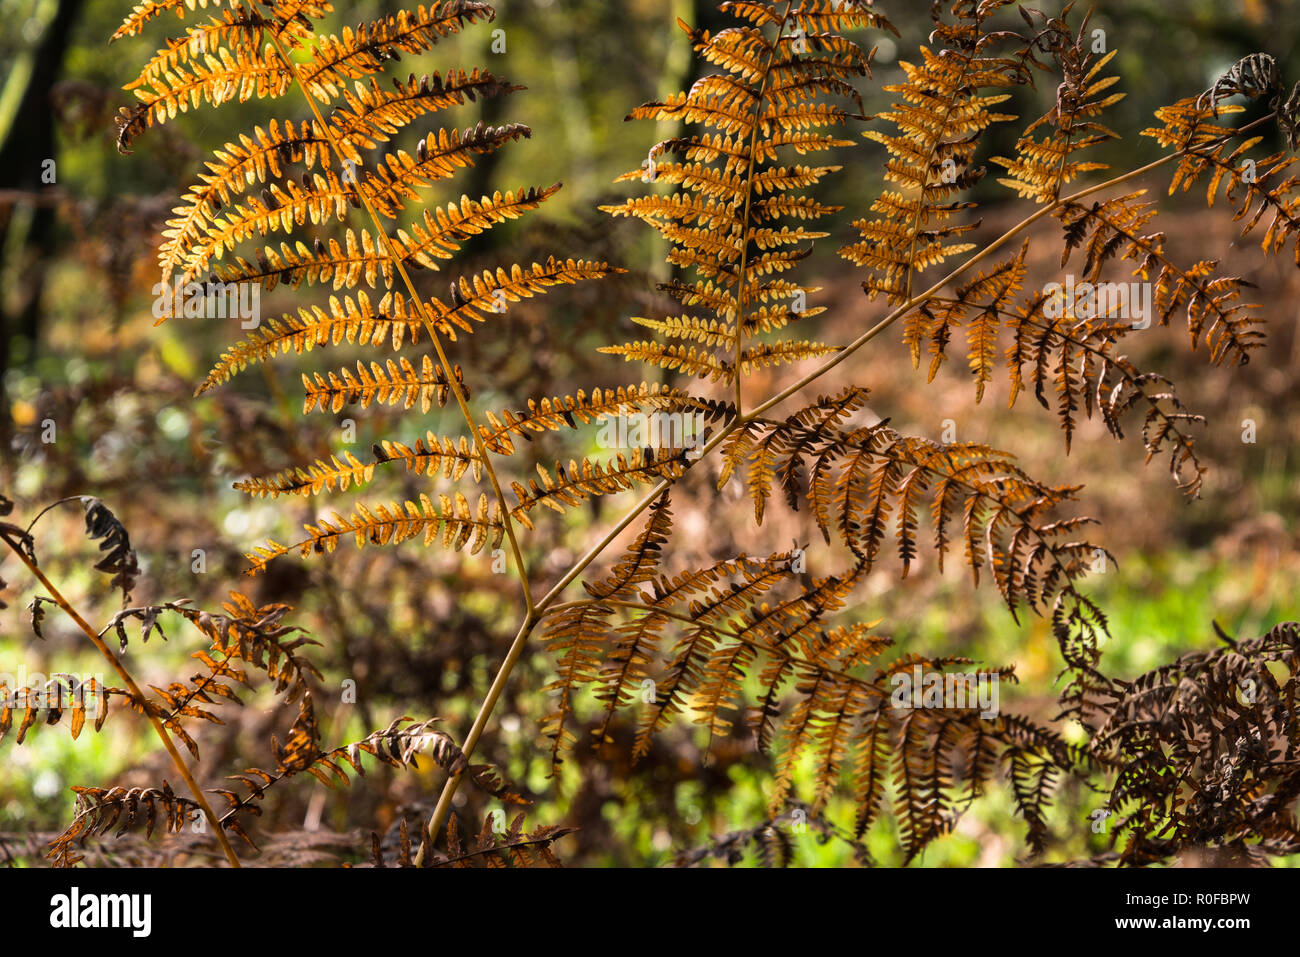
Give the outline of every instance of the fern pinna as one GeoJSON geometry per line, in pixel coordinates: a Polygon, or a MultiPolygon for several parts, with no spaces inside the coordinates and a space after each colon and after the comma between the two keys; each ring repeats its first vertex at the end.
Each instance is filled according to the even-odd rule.
{"type": "MultiPolygon", "coordinates": [[[[258,362],[345,342],[386,351],[391,357],[304,376],[305,411],[457,402],[467,433],[379,441],[367,459],[347,453],[238,483],[249,494],[275,497],[351,490],[391,463],[444,485],[407,502],[362,505],[311,524],[294,546],[271,542],[249,554],[256,571],[283,555],[419,539],[456,549],[508,546],[523,590],[524,617],[460,751],[471,755],[515,665],[536,632],[556,657],[553,706],[543,721],[554,767],[574,744],[576,699],[589,691],[604,708],[595,743],[604,742],[621,709],[637,709],[636,755],[674,714],[687,714],[716,737],[743,719],[775,760],[774,816],[796,799],[802,766],[812,765],[813,814],[850,778],[859,837],[891,798],[908,860],[948,829],[994,777],[1006,778],[1035,850],[1047,840],[1045,809],[1059,776],[1123,766],[1101,737],[1082,747],[1020,716],[984,714],[974,705],[897,708],[889,687],[912,669],[942,676],[967,660],[907,653],[881,661],[891,641],[853,609],[855,590],[892,550],[905,577],[928,537],[941,560],[955,546],[976,583],[990,579],[1014,616],[1024,609],[1049,618],[1067,668],[1064,714],[1096,733],[1125,690],[1097,670],[1106,619],[1078,583],[1105,551],[1081,536],[1092,520],[1069,511],[1080,487],[1040,483],[997,448],[911,435],[866,413],[869,384],[817,396],[805,390],[898,322],[916,366],[926,350],[932,379],[961,335],[978,403],[1003,365],[1013,405],[1026,389],[1057,417],[1068,451],[1081,419],[1097,416],[1117,439],[1137,409],[1147,458],[1165,456],[1179,488],[1195,497],[1203,481],[1193,433],[1202,420],[1183,406],[1171,383],[1121,352],[1137,326],[1119,301],[1081,310],[1065,288],[1028,289],[1025,233],[1049,216],[1059,224],[1063,258],[1085,285],[1123,269],[1151,285],[1151,320],[1185,319],[1191,343],[1217,362],[1246,362],[1261,338],[1240,277],[1219,275],[1215,260],[1178,264],[1150,224],[1157,210],[1129,180],[1176,160],[1172,190],[1205,181],[1211,204],[1222,188],[1248,234],[1271,212],[1263,247],[1274,253],[1296,238],[1293,158],[1277,153],[1240,170],[1254,130],[1272,119],[1293,140],[1298,97],[1283,102],[1277,71],[1239,68],[1205,94],[1162,109],[1148,135],[1171,152],[1149,165],[1067,193],[1070,184],[1106,169],[1086,152],[1116,137],[1102,120],[1122,95],[1081,25],[997,0],[936,3],[931,45],[902,67],[890,110],[866,117],[858,83],[871,77],[872,59],[844,31],[894,29],[868,0],[728,0],[719,6],[734,24],[715,33],[681,24],[707,73],[687,90],[638,108],[628,117],[679,124],[679,133],[652,146],[645,164],[620,178],[650,189],[605,211],[646,221],[668,241],[674,278],[661,287],[676,307],[635,321],[650,335],[601,350],[699,381],[691,388],[654,383],[529,399],[525,409],[471,411],[471,381],[445,347],[518,299],[616,271],[606,263],[564,259],[452,278],[446,298],[416,288],[425,271],[445,268],[468,237],[540,206],[555,190],[532,188],[420,210],[422,191],[529,131],[518,125],[427,134],[412,154],[391,144],[414,121],[471,97],[511,93],[510,83],[477,69],[378,84],[386,63],[494,15],[487,4],[450,0],[322,37],[312,29],[326,5],[234,1],[161,51],[132,86],[141,103],[120,116],[120,144],[198,104],[302,94],[311,116],[266,124],[220,149],[169,222],[159,260],[166,276],[241,284],[331,285],[330,301],[278,317],[226,352],[199,388],[205,392],[258,362]],[[810,575],[804,550],[732,556],[698,568],[671,569],[671,488],[716,450],[719,486],[743,482],[760,526],[774,497],[812,515],[825,545],[826,574],[810,575]],[[853,341],[830,345],[815,338],[818,288],[795,277],[838,208],[821,201],[818,187],[841,168],[823,158],[854,146],[853,125],[870,121],[864,137],[882,148],[883,187],[839,255],[864,271],[866,302],[884,307],[853,341]],[[695,415],[707,425],[703,436],[625,448],[607,462],[581,457],[506,483],[497,470],[531,438],[633,414],[695,415]],[[974,192],[987,170],[976,162],[1012,91],[1047,73],[1060,77],[1053,106],[1025,127],[998,183],[1038,209],[993,241],[975,245],[974,192]],[[538,597],[517,540],[540,513],[640,488],[636,504],[538,597]],[[1230,95],[1271,96],[1275,114],[1238,129],[1218,124],[1230,95]],[[645,524],[611,570],[584,579],[585,597],[563,602],[568,589],[644,514],[645,524]],[[791,365],[798,376],[772,395],[746,394],[755,371],[791,365]],[[313,237],[240,255],[238,248],[309,224],[313,237]],[[358,231],[342,223],[352,214],[369,219],[358,231]]],[[[118,34],[134,34],[159,13],[192,11],[195,0],[140,4],[118,34]]],[[[424,836],[438,838],[465,770],[454,766],[424,836]]],[[[398,860],[421,865],[437,853],[424,845],[412,858],[404,839],[398,860]]],[[[973,679],[1012,679],[1011,669],[977,670],[973,679]]]]}

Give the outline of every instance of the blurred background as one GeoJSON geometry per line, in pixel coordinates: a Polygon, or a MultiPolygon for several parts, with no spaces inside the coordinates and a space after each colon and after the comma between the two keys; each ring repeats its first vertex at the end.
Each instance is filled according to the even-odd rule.
{"type": "MultiPolygon", "coordinates": [[[[81,0],[0,0],[0,485],[24,525],[45,504],[67,495],[97,495],[125,521],[144,571],[135,603],[186,598],[215,609],[230,590],[297,607],[290,619],[313,632],[327,690],[355,680],[358,699],[321,708],[326,743],[353,742],[399,715],[440,716],[461,740],[518,623],[518,585],[483,559],[418,548],[342,550],[331,560],[285,558],[259,579],[245,578],[243,553],[270,536],[285,542],[323,510],[349,507],[355,495],[266,503],[232,490],[232,481],[353,449],[361,457],[376,439],[462,433],[455,406],[423,416],[378,409],[303,417],[297,405],[301,372],[344,366],[349,355],[285,357],[196,400],[193,389],[241,332],[232,321],[154,323],[151,309],[159,229],[212,150],[272,118],[305,120],[301,101],[236,104],[189,113],[142,136],[133,156],[116,152],[112,116],[133,98],[121,89],[180,23],[159,18],[140,37],[106,45],[130,3],[81,0]]],[[[1004,447],[1044,481],[1085,481],[1084,510],[1102,519],[1101,540],[1119,559],[1092,586],[1116,635],[1103,658],[1106,673],[1129,676],[1215,641],[1211,624],[1247,637],[1299,615],[1296,505],[1300,500],[1300,389],[1296,388],[1298,275],[1284,257],[1267,260],[1202,193],[1166,198],[1167,170],[1141,181],[1166,210],[1156,224],[1181,262],[1213,257],[1257,286],[1270,343],[1247,368],[1213,368],[1177,326],[1133,337],[1138,364],[1171,376],[1189,408],[1209,418],[1198,442],[1210,471],[1201,500],[1186,502],[1157,462],[1144,467],[1140,436],[1117,443],[1089,421],[1067,460],[1051,414],[1025,400],[1008,412],[1003,381],[977,406],[960,357],[928,386],[896,335],[877,340],[816,391],[852,381],[873,390],[872,410],[902,430],[937,437],[950,419],[957,439],[1004,447]]],[[[501,0],[496,18],[403,63],[403,74],[479,65],[528,89],[468,105],[429,122],[447,126],[525,122],[534,135],[451,179],[439,201],[561,181],[565,188],[540,211],[494,231],[451,267],[461,274],[554,256],[606,259],[629,272],[523,303],[453,348],[482,410],[520,409],[528,399],[640,382],[648,373],[594,350],[636,334],[629,317],[662,307],[653,284],[668,275],[654,232],[596,209],[645,188],[612,180],[642,164],[651,145],[673,131],[623,120],[632,107],[689,86],[698,70],[676,18],[715,29],[727,23],[708,0],[501,0]]],[[[705,761],[697,729],[679,721],[639,765],[629,763],[630,717],[600,751],[582,743],[554,779],[537,731],[553,661],[539,647],[522,662],[478,752],[534,797],[527,824],[569,823],[580,829],[556,847],[565,862],[590,865],[663,865],[725,833],[762,824],[770,768],[742,726],[705,761]]],[[[1300,16],[1283,0],[1098,0],[1091,26],[1103,30],[1126,96],[1107,121],[1125,137],[1097,157],[1125,169],[1160,156],[1154,140],[1138,136],[1157,107],[1203,90],[1244,54],[1272,53],[1288,88],[1300,78],[1300,16]]],[[[993,592],[924,561],[901,586],[892,565],[873,573],[856,615],[882,620],[900,646],[1017,666],[1020,685],[1004,704],[1050,720],[1061,658],[1044,622],[1012,620],[993,592]]],[[[0,860],[31,861],[34,846],[70,821],[73,785],[155,784],[171,772],[147,727],[121,712],[74,744],[62,728],[35,729],[24,744],[0,743],[0,860]]],[[[378,769],[350,791],[331,792],[308,777],[269,797],[259,828],[299,834],[266,860],[362,859],[369,833],[427,817],[443,775],[428,766],[413,775],[378,769]]],[[[846,343],[883,314],[835,252],[880,189],[881,149],[867,142],[842,156],[822,198],[847,207],[809,265],[828,311],[816,339],[846,343]]],[[[715,502],[702,475],[673,499],[684,543],[674,563],[782,550],[817,533],[781,507],[755,532],[746,501],[715,502]]],[[[8,608],[0,611],[0,673],[101,670],[70,622],[51,612],[42,642],[33,638],[24,607],[35,593],[15,560],[0,558],[8,608]]],[[[75,505],[41,520],[36,540],[44,568],[93,621],[105,622],[117,607],[94,563],[75,505]]],[[[1011,864],[1024,849],[1007,797],[992,793],[919,862],[931,866],[1011,864]]],[[[256,696],[224,726],[203,729],[203,783],[268,759],[265,741],[294,717],[256,696]]],[[[554,580],[631,499],[612,496],[540,524],[524,545],[538,578],[554,580]]],[[[930,32],[927,3],[879,2],[903,36],[854,36],[877,51],[874,80],[862,85],[868,113],[889,108],[888,85],[930,32]]],[[[200,638],[172,619],[167,643],[131,644],[125,655],[143,684],[184,680],[200,638]]],[[[1097,795],[1069,788],[1059,796],[1048,860],[1068,860],[1102,849],[1105,837],[1086,826],[1097,795]]],[[[861,854],[842,836],[853,809],[837,802],[793,847],[795,864],[845,864],[861,854]]],[[[129,840],[104,845],[102,861],[195,860],[210,852],[201,835],[177,835],[151,851],[129,840]]],[[[990,177],[978,187],[982,238],[992,238],[1025,214],[990,177]]],[[[1059,273],[1057,227],[1049,220],[1033,235],[1030,287],[1059,273]]],[[[327,30],[397,10],[398,2],[337,2],[327,30]]],[[[592,453],[590,433],[549,437],[534,462],[592,453]]],[[[364,494],[366,502],[419,494],[421,482],[392,471],[364,494]]],[[[864,847],[881,864],[900,859],[892,820],[870,831],[864,847]]],[[[1008,109],[1028,119],[1050,108],[1054,85],[1018,91],[1008,109]]],[[[263,295],[264,317],[326,298],[306,288],[263,295]]],[[[496,805],[463,788],[457,812],[477,823],[496,805]]],[[[991,136],[989,154],[1013,150],[1016,123],[991,136]]],[[[757,861],[757,846],[740,843],[740,861],[757,861]]],[[[752,395],[777,380],[756,374],[752,395]]]]}

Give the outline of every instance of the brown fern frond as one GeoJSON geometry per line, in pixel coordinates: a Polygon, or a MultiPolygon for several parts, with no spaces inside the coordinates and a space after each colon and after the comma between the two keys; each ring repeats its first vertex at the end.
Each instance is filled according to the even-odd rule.
{"type": "Polygon", "coordinates": [[[1080,412],[1089,418],[1098,413],[1109,431],[1117,440],[1125,436],[1121,419],[1136,406],[1146,406],[1141,430],[1148,460],[1167,453],[1175,482],[1190,496],[1197,496],[1205,470],[1199,461],[1190,427],[1205,420],[1187,411],[1166,377],[1141,370],[1116,346],[1136,329],[1135,320],[1117,318],[1124,307],[1139,300],[1126,294],[1115,302],[1095,296],[1081,308],[1055,301],[1048,292],[1034,293],[1016,310],[1010,304],[1023,282],[1026,243],[1020,254],[993,267],[955,290],[953,297],[933,296],[904,318],[905,338],[917,366],[923,341],[929,339],[931,381],[946,358],[953,330],[965,323],[977,402],[982,399],[985,384],[991,380],[1001,331],[1009,330],[1013,343],[1005,350],[1005,364],[1010,380],[1009,406],[1013,406],[1026,386],[1026,370],[1038,403],[1051,409],[1047,393],[1054,391],[1067,452],[1071,445],[1080,412]]]}
{"type": "Polygon", "coordinates": [[[1059,20],[1049,20],[1043,32],[1057,40],[1049,45],[1062,80],[1056,91],[1056,103],[1050,111],[1028,127],[1018,140],[1014,157],[992,157],[991,161],[1006,168],[1009,175],[997,181],[1038,203],[1053,203],[1059,199],[1062,187],[1085,173],[1108,168],[1105,163],[1072,160],[1074,153],[1118,138],[1118,134],[1097,121],[1097,117],[1124,98],[1124,93],[1103,94],[1120,79],[1116,76],[1098,77],[1102,70],[1119,51],[1112,49],[1097,59],[1092,51],[1089,25],[1091,10],[1083,19],[1070,41],[1068,28],[1059,20]],[[1040,142],[1033,134],[1042,126],[1049,130],[1040,142]]]}
{"type": "Polygon", "coordinates": [[[72,823],[50,843],[47,855],[55,867],[71,867],[81,859],[75,850],[84,840],[103,834],[116,826],[118,836],[143,822],[148,836],[161,821],[165,831],[175,833],[200,813],[197,803],[174,793],[165,781],[162,788],[107,788],[72,786],[76,796],[76,815],[72,823]]]}
{"type": "MultiPolygon", "coordinates": [[[[827,630],[820,625],[847,601],[865,568],[813,582],[773,605],[760,599],[764,593],[794,581],[791,553],[756,561],[739,558],[675,578],[647,578],[671,529],[659,511],[628,553],[621,579],[628,585],[588,585],[592,599],[557,608],[551,625],[560,651],[561,703],[547,719],[558,738],[554,751],[573,742],[573,732],[560,733],[578,688],[590,685],[607,708],[596,742],[605,741],[613,711],[644,701],[633,755],[644,755],[651,737],[673,713],[687,712],[713,736],[728,733],[755,676],[759,683],[757,704],[747,716],[757,735],[778,749],[772,814],[791,803],[795,768],[808,756],[815,762],[812,811],[818,814],[852,762],[859,798],[859,835],[882,807],[885,781],[894,776],[899,784],[896,809],[909,858],[943,832],[996,775],[999,757],[1017,751],[1059,772],[1079,761],[1054,733],[1017,716],[982,714],[973,694],[955,707],[899,704],[895,676],[919,670],[941,674],[968,659],[905,656],[880,669],[873,680],[856,673],[892,643],[864,623],[827,630]],[[788,690],[797,696],[777,736],[774,723],[784,710],[779,703],[788,690]],[[662,647],[671,628],[681,632],[673,647],[662,647]],[[627,619],[615,628],[612,618],[621,611],[627,619]]],[[[1015,679],[1010,668],[958,676],[976,682],[1015,679]]],[[[1024,795],[1025,806],[1041,808],[1049,794],[1024,795]]]]}
{"type": "Polygon", "coordinates": [[[980,139],[993,124],[1015,118],[991,109],[1010,98],[1010,93],[985,93],[1026,83],[1030,77],[1022,60],[989,54],[989,47],[998,39],[984,32],[984,21],[1005,3],[977,3],[953,3],[954,25],[940,19],[940,6],[935,4],[936,39],[944,44],[939,53],[922,47],[920,64],[901,62],[906,82],[883,88],[902,97],[890,111],[878,115],[898,128],[897,135],[871,130],[863,135],[883,145],[889,154],[884,173],[888,187],[870,209],[877,216],[853,223],[863,240],[840,249],[841,256],[872,271],[863,285],[870,298],[883,294],[891,304],[909,300],[915,276],[928,267],[974,247],[950,241],[972,227],[951,224],[954,215],[974,205],[952,199],[982,178],[984,170],[971,165],[980,139]]]}
{"type": "Polygon", "coordinates": [[[1004,453],[978,444],[944,444],[900,435],[885,423],[846,431],[809,419],[835,404],[825,398],[785,421],[754,420],[723,444],[728,464],[719,481],[724,486],[743,462],[747,464],[747,483],[759,520],[775,476],[780,472],[792,508],[805,499],[829,543],[833,524],[842,542],[869,568],[892,532],[905,574],[917,552],[916,533],[919,512],[928,497],[939,563],[950,546],[949,522],[960,514],[962,551],[977,584],[980,570],[987,566],[1012,613],[1022,603],[1039,612],[1053,607],[1062,593],[1079,600],[1073,584],[1097,556],[1096,546],[1066,539],[1092,519],[1051,519],[1050,514],[1076,497],[1077,486],[1047,486],[1028,478],[1004,453]],[[805,491],[801,476],[808,475],[805,491]]]}
{"type": "Polygon", "coordinates": [[[577,829],[552,825],[542,826],[530,833],[523,831],[524,814],[520,813],[512,821],[504,834],[499,836],[494,830],[492,819],[488,819],[472,843],[464,843],[460,837],[458,820],[454,813],[448,824],[447,838],[448,846],[446,854],[434,850],[427,858],[427,866],[464,868],[473,866],[528,868],[557,868],[563,866],[551,849],[553,842],[577,829]]]}
{"type": "Polygon", "coordinates": [[[1116,775],[1105,808],[1118,819],[1110,831],[1113,848],[1121,845],[1120,864],[1135,865],[1157,863],[1189,849],[1215,846],[1230,849],[1256,844],[1269,854],[1291,854],[1300,844],[1293,811],[1300,784],[1297,774],[1300,734],[1295,711],[1297,652],[1300,648],[1300,625],[1281,623],[1259,639],[1234,640],[1216,628],[1225,645],[1214,650],[1189,653],[1132,681],[1118,683],[1116,699],[1092,739],[1090,750],[1116,775]]]}
{"type": "Polygon", "coordinates": [[[1184,310],[1193,349],[1204,339],[1215,364],[1231,360],[1241,365],[1249,361],[1250,352],[1261,345],[1262,335],[1256,327],[1260,321],[1252,312],[1258,305],[1240,302],[1241,291],[1252,284],[1239,277],[1214,277],[1217,260],[1201,260],[1184,269],[1172,261],[1164,250],[1164,233],[1142,234],[1141,230],[1156,214],[1154,203],[1138,202],[1145,189],[1085,206],[1066,202],[1054,213],[1062,222],[1066,242],[1061,265],[1065,266],[1076,247],[1084,249],[1083,279],[1098,282],[1105,264],[1116,255],[1136,262],[1135,274],[1152,283],[1152,306],[1162,325],[1167,325],[1177,311],[1184,310]]]}
{"type": "Polygon", "coordinates": [[[330,788],[351,786],[351,775],[365,776],[361,754],[368,755],[398,770],[419,768],[419,757],[427,757],[438,767],[452,773],[462,772],[485,793],[512,804],[528,804],[488,765],[468,765],[463,752],[446,733],[433,727],[440,719],[431,719],[418,723],[408,716],[397,717],[386,728],[373,732],[360,741],[324,751],[318,747],[319,736],[309,698],[305,698],[288,740],[283,746],[273,737],[273,752],[278,760],[275,772],[252,767],[229,778],[242,784],[247,793],[242,796],[231,789],[212,789],[226,800],[227,808],[221,818],[222,827],[235,833],[254,846],[239,817],[245,814],[260,816],[262,802],[270,788],[287,779],[303,773],[310,774],[330,788]]]}

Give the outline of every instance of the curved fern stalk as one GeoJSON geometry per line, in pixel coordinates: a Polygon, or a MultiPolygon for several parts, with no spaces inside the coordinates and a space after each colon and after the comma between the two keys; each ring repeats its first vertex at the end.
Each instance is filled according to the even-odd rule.
{"type": "MultiPolygon", "coordinates": [[[[433,320],[416,290],[394,242],[384,226],[369,197],[362,193],[361,199],[387,251],[388,257],[400,275],[411,298],[419,307],[420,316],[460,410],[471,432],[478,454],[496,497],[506,538],[509,542],[526,605],[531,610],[534,606],[527,568],[513,528],[513,524],[500,483],[481,438],[462,386],[457,382],[456,369],[448,358],[433,320]]],[[[320,113],[320,109],[305,82],[300,71],[278,37],[271,36],[281,61],[292,71],[295,82],[310,106],[317,122],[324,131],[340,163],[346,162],[346,155],[320,113]]]]}
{"type": "MultiPolygon", "coordinates": [[[[7,530],[0,529],[0,537],[18,557],[54,601],[90,640],[97,650],[124,683],[135,701],[146,701],[146,696],[120,659],[105,643],[100,635],[70,603],[29,556],[21,544],[12,538],[7,530]]],[[[157,714],[147,711],[146,716],[173,764],[193,796],[195,806],[201,810],[213,830],[230,866],[234,868],[241,867],[240,861],[222,828],[221,823],[157,714]]]]}

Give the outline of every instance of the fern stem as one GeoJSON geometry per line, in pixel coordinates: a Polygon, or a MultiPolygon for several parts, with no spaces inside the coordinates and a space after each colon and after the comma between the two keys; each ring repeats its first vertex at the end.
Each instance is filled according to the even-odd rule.
{"type": "MultiPolygon", "coordinates": [[[[480,707],[470,731],[460,748],[467,766],[470,759],[513,670],[519,659],[535,626],[540,619],[540,614],[530,608],[495,676],[487,694],[480,707]]],[[[464,774],[464,770],[448,776],[428,825],[428,844],[432,844],[441,830],[449,814],[452,801],[464,774]]],[[[425,846],[422,842],[416,861],[417,866],[422,862],[425,846]]]]}
{"type": "MultiPolygon", "coordinates": [[[[454,367],[447,355],[424,300],[417,292],[392,239],[365,192],[358,184],[357,193],[383,243],[389,259],[399,274],[429,335],[439,361],[471,435],[501,510],[503,526],[512,552],[528,615],[532,616],[535,610],[528,573],[516,535],[509,508],[497,475],[461,387],[454,374],[454,367]]],[[[280,58],[291,72],[295,83],[306,100],[331,149],[345,169],[347,161],[333,130],[325,121],[317,103],[307,87],[298,68],[277,36],[272,32],[270,38],[280,58]]]]}
{"type": "Polygon", "coordinates": [[[753,178],[757,155],[762,108],[774,62],[794,0],[788,0],[769,53],[753,111],[753,127],[749,149],[748,164],[745,180],[745,200],[740,222],[742,252],[736,281],[735,350],[735,401],[738,415],[743,412],[741,362],[743,339],[745,276],[748,260],[749,245],[748,232],[753,192],[753,178]]]}
{"type": "MultiPolygon", "coordinates": [[[[96,631],[77,611],[34,562],[8,535],[0,534],[1,538],[19,558],[55,602],[77,625],[87,636],[125,684],[134,699],[144,705],[146,697],[118,657],[105,643],[96,631]]],[[[241,864],[222,827],[220,822],[157,715],[145,713],[174,765],[213,829],[217,839],[232,868],[240,868],[241,864]]]]}

